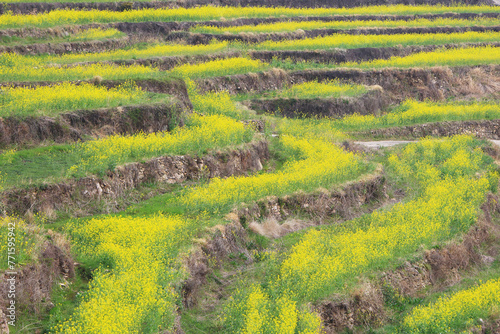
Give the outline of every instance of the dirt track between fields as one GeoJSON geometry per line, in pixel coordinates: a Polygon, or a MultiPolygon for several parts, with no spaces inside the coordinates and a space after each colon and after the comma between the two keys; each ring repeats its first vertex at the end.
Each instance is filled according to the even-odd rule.
{"type": "Polygon", "coordinates": [[[355,144],[363,146],[368,148],[377,149],[385,147],[390,147],[395,146],[401,144],[406,144],[415,142],[413,141],[406,141],[391,140],[387,141],[356,141],[355,144]]]}

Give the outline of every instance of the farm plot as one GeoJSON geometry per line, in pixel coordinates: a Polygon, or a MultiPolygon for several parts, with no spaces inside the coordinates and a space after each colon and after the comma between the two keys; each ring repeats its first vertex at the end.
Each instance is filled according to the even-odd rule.
{"type": "Polygon", "coordinates": [[[0,231],[9,242],[0,244],[0,324],[9,322],[9,270],[17,270],[16,319],[10,333],[339,333],[343,332],[418,333],[495,332],[498,328],[498,244],[500,240],[498,196],[500,148],[488,140],[500,140],[500,58],[499,7],[488,5],[388,5],[325,9],[305,2],[301,8],[287,7],[218,6],[214,4],[164,3],[12,4],[15,11],[30,6],[41,11],[28,14],[5,12],[9,1],[4,1],[0,24],[0,231]],[[373,150],[362,141],[397,140],[402,144],[373,150]]]}
{"type": "Polygon", "coordinates": [[[162,96],[154,97],[154,95],[142,90],[133,83],[126,84],[114,88],[108,89],[84,83],[77,85],[68,82],[64,82],[51,86],[42,86],[33,88],[19,87],[14,88],[10,87],[2,88],[0,107],[0,115],[4,117],[9,116],[13,116],[26,117],[36,115],[55,115],[64,111],[71,111],[81,109],[89,109],[121,106],[135,104],[162,101],[162,96]]]}
{"type": "Polygon", "coordinates": [[[465,19],[441,18],[432,20],[428,19],[402,20],[371,20],[335,21],[322,21],[282,22],[268,24],[250,25],[227,27],[221,27],[206,25],[198,25],[189,29],[190,32],[213,34],[222,34],[229,33],[233,34],[244,33],[271,33],[292,32],[300,30],[336,29],[341,30],[367,28],[402,28],[425,27],[461,27],[484,26],[497,26],[499,23],[498,19],[492,18],[478,18],[469,20],[465,19]]]}
{"type": "Polygon", "coordinates": [[[94,10],[88,11],[66,10],[59,10],[33,15],[15,15],[10,14],[2,15],[0,22],[0,27],[5,28],[38,27],[48,27],[61,25],[94,23],[127,22],[176,21],[201,21],[237,18],[263,18],[273,16],[283,16],[287,17],[310,16],[353,15],[404,15],[437,14],[452,12],[457,13],[496,13],[498,9],[494,6],[429,6],[425,5],[417,6],[395,5],[397,6],[372,6],[352,8],[287,8],[279,7],[275,8],[257,7],[226,7],[204,6],[196,8],[156,9],[133,10],[124,12],[100,11],[94,10]]]}

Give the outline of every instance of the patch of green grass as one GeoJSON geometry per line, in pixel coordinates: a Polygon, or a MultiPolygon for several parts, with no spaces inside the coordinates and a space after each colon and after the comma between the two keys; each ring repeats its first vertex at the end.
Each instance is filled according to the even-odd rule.
{"type": "Polygon", "coordinates": [[[90,277],[89,275],[90,271],[81,263],[75,270],[75,277],[68,281],[64,282],[64,286],[61,286],[58,281],[54,284],[51,295],[51,300],[54,306],[44,318],[41,324],[44,332],[49,332],[55,326],[64,322],[72,316],[74,311],[80,304],[85,294],[89,288],[90,277]]]}
{"type": "Polygon", "coordinates": [[[49,184],[65,179],[82,177],[90,174],[104,176],[105,172],[127,162],[140,161],[165,155],[202,155],[213,149],[228,148],[250,142],[254,136],[254,131],[250,128],[229,118],[216,115],[203,117],[198,115],[192,115],[185,127],[167,131],[148,134],[141,133],[134,135],[124,136],[116,135],[97,140],[93,140],[69,145],[57,145],[17,151],[11,150],[0,154],[0,167],[6,188],[14,186],[18,187],[35,184],[49,184]]]}
{"type": "Polygon", "coordinates": [[[55,182],[64,178],[67,170],[81,159],[80,154],[75,150],[73,145],[64,145],[59,144],[50,146],[17,151],[9,157],[9,152],[4,152],[0,157],[0,168],[4,177],[4,182],[5,188],[16,186],[40,185],[55,182]]]}

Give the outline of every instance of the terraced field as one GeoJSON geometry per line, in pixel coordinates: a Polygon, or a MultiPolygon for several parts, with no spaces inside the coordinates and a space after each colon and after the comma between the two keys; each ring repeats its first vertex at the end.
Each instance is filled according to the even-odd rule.
{"type": "Polygon", "coordinates": [[[0,333],[302,333],[500,333],[500,325],[500,71],[500,7],[490,0],[441,3],[431,0],[382,2],[378,0],[241,1],[75,2],[0,0],[0,303],[0,333]]]}

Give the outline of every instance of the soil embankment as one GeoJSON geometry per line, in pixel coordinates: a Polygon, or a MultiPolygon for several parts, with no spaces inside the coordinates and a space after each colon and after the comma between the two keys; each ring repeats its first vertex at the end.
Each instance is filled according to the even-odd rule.
{"type": "Polygon", "coordinates": [[[182,126],[184,121],[184,110],[179,103],[121,107],[93,110],[84,110],[61,114],[55,117],[47,117],[49,116],[20,118],[15,116],[0,118],[0,149],[11,145],[30,146],[36,146],[45,141],[59,143],[79,141],[90,139],[96,139],[115,134],[125,135],[140,132],[148,133],[162,131],[169,131],[178,126],[182,126]]]}
{"type": "Polygon", "coordinates": [[[416,125],[396,127],[369,130],[367,131],[352,133],[359,137],[364,137],[374,139],[378,138],[382,139],[395,138],[421,138],[429,136],[438,137],[445,137],[462,134],[473,135],[482,139],[489,139],[500,140],[500,120],[475,120],[471,121],[450,121],[430,123],[416,125]]]}
{"type": "Polygon", "coordinates": [[[399,103],[407,99],[442,101],[448,98],[478,98],[487,97],[499,93],[500,81],[500,66],[496,65],[487,66],[441,67],[423,69],[419,68],[407,69],[381,69],[369,70],[347,69],[308,70],[288,72],[280,70],[273,70],[261,73],[236,75],[205,79],[200,79],[196,81],[201,92],[228,90],[231,94],[244,93],[255,93],[281,89],[288,85],[310,81],[321,81],[338,80],[342,82],[360,84],[368,86],[380,85],[393,103],[399,103]]]}
{"type": "Polygon", "coordinates": [[[376,114],[388,106],[389,102],[382,91],[377,90],[373,90],[362,96],[358,97],[326,98],[306,99],[291,98],[287,99],[278,98],[274,99],[249,100],[248,107],[260,113],[273,114],[289,118],[319,117],[340,118],[356,113],[361,115],[376,114]]]}
{"type": "Polygon", "coordinates": [[[0,200],[8,214],[44,213],[48,216],[53,216],[55,212],[69,208],[73,210],[81,208],[80,215],[88,215],[85,209],[91,201],[114,200],[119,198],[127,192],[145,183],[155,183],[160,182],[172,184],[203,178],[225,177],[258,171],[262,169],[262,164],[270,157],[267,141],[262,141],[245,145],[240,148],[224,152],[217,152],[200,157],[196,156],[167,156],[156,158],[143,162],[136,162],[117,167],[113,171],[109,171],[105,177],[87,177],[76,180],[70,180],[61,183],[10,189],[0,193],[0,200]]]}

